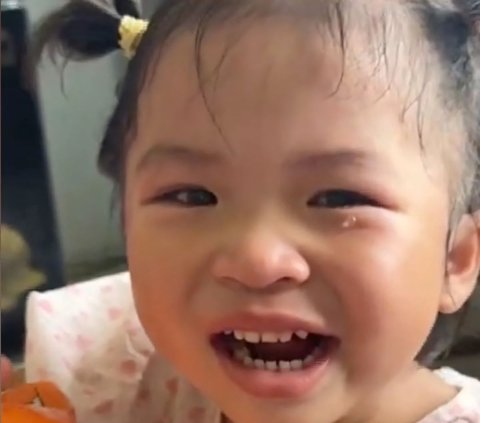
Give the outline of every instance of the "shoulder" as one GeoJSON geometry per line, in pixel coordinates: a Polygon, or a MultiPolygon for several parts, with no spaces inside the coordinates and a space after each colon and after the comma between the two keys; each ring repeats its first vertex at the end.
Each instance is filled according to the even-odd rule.
{"type": "Polygon", "coordinates": [[[474,378],[462,374],[450,368],[443,368],[434,372],[447,383],[457,388],[458,392],[457,396],[451,401],[433,412],[419,423],[480,423],[480,381],[474,378]]]}
{"type": "Polygon", "coordinates": [[[27,381],[49,380],[53,382],[67,395],[77,412],[79,422],[123,422],[113,416],[128,413],[128,405],[134,401],[138,383],[142,376],[153,350],[139,323],[135,310],[130,285],[130,276],[126,273],[101,278],[51,291],[32,294],[28,297],[26,323],[27,335],[25,357],[25,373],[27,381]]]}
{"type": "MultiPolygon", "coordinates": [[[[479,393],[480,385],[480,380],[463,374],[453,369],[448,367],[444,367],[434,372],[447,383],[460,389],[471,390],[479,393]]],[[[478,402],[480,406],[480,397],[478,397],[478,402]]]]}

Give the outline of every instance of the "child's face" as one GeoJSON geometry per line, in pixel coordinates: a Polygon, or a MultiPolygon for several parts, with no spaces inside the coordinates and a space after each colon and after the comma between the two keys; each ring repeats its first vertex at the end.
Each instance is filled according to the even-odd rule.
{"type": "MultiPolygon", "coordinates": [[[[137,136],[128,157],[125,208],[128,255],[137,307],[142,323],[156,348],[235,419],[242,422],[331,422],[366,404],[366,398],[408,372],[433,324],[446,293],[444,287],[445,255],[448,220],[448,201],[445,176],[421,154],[415,123],[402,119],[403,102],[377,84],[370,71],[348,71],[336,94],[342,58],[319,39],[290,30],[265,27],[246,30],[232,43],[221,32],[207,34],[202,54],[209,111],[199,90],[193,55],[193,36],[184,35],[171,45],[142,95],[137,136]],[[286,372],[255,371],[222,356],[226,350],[212,346],[212,337],[225,330],[284,333],[298,329],[331,335],[326,356],[307,370],[286,372]],[[229,50],[219,71],[213,72],[227,43],[229,50]]],[[[308,354],[297,343],[288,354],[308,354]]],[[[266,356],[287,353],[275,350],[276,346],[266,356]]],[[[220,336],[233,349],[229,336],[220,336]]]]}

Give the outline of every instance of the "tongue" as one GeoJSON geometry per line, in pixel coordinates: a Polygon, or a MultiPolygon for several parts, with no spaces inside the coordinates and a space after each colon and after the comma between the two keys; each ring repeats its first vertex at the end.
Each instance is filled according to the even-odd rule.
{"type": "Polygon", "coordinates": [[[246,345],[249,350],[252,357],[268,361],[284,361],[303,360],[314,351],[315,347],[319,345],[319,338],[310,338],[310,337],[305,340],[299,339],[293,339],[289,342],[285,343],[267,343],[253,344],[247,343],[246,345]]]}

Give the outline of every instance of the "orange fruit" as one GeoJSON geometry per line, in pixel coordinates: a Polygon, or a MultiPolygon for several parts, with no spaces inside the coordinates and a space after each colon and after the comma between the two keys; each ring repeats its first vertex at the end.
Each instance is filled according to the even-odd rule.
{"type": "Polygon", "coordinates": [[[62,392],[53,384],[49,382],[37,382],[39,383],[24,384],[12,389],[3,392],[1,396],[2,403],[1,418],[1,423],[75,423],[73,408],[68,400],[62,392]]]}
{"type": "Polygon", "coordinates": [[[38,408],[30,406],[26,406],[7,404],[2,405],[1,419],[2,423],[75,423],[75,419],[72,413],[59,410],[42,408],[38,408]]]}

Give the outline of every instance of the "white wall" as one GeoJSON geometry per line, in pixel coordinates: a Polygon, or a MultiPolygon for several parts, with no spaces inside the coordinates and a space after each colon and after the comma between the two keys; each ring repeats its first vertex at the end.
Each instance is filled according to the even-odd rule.
{"type": "MultiPolygon", "coordinates": [[[[107,258],[120,256],[123,250],[120,231],[117,221],[111,217],[110,204],[112,193],[112,184],[100,175],[96,168],[96,158],[103,130],[114,103],[115,88],[122,65],[122,59],[118,57],[112,57],[84,64],[70,63],[64,73],[64,95],[61,90],[61,79],[59,71],[48,60],[44,60],[39,70],[39,91],[47,150],[51,173],[60,236],[66,264],[99,262],[107,258]]],[[[39,18],[53,8],[64,4],[64,0],[25,0],[31,24],[35,24],[39,18]]]]}

